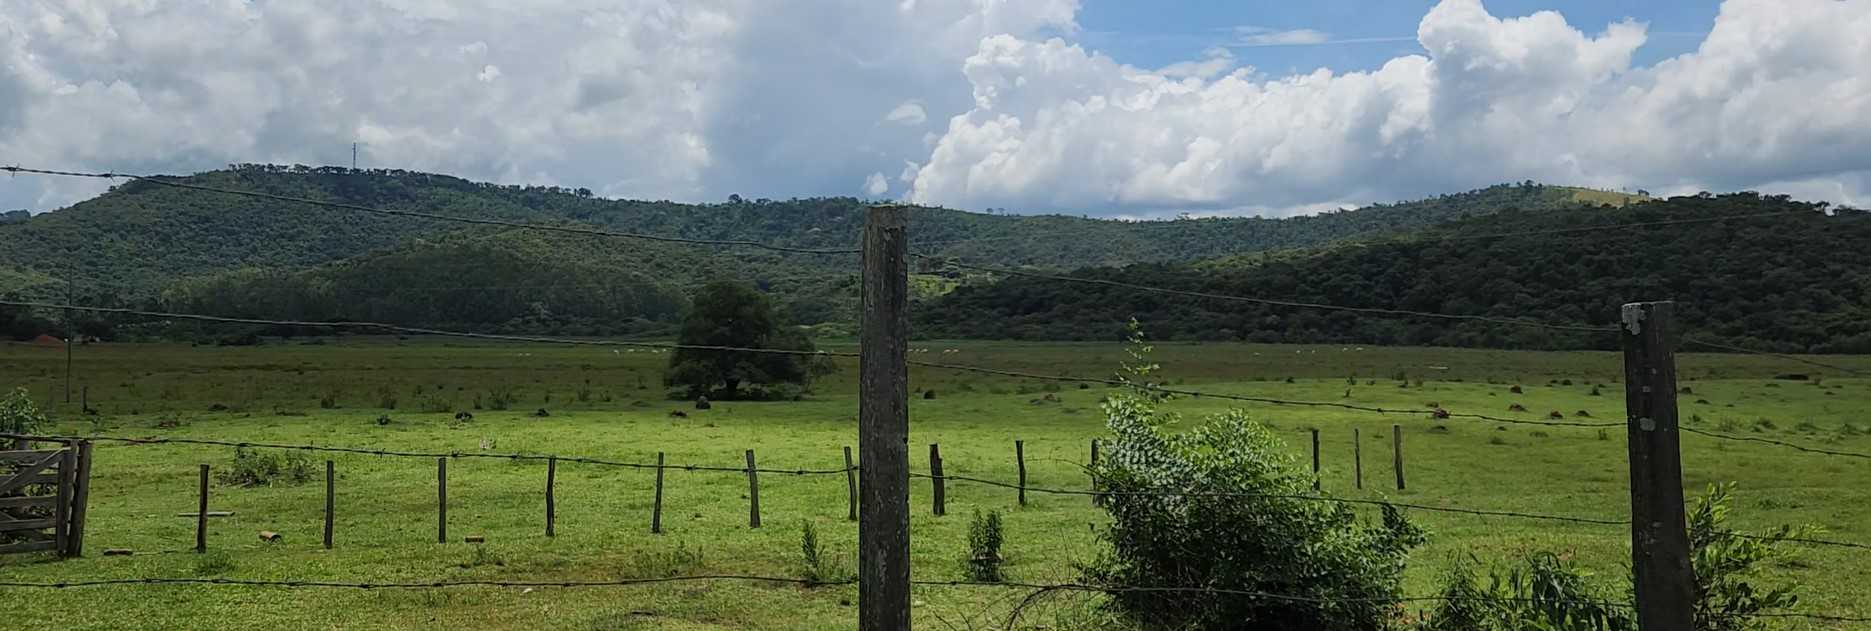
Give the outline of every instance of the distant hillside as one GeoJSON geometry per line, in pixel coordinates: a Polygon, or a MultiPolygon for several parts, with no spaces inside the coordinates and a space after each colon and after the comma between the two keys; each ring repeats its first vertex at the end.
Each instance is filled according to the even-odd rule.
{"type": "MultiPolygon", "coordinates": [[[[374,319],[412,325],[600,333],[641,330],[673,319],[684,293],[708,278],[759,280],[802,323],[850,323],[856,299],[849,281],[858,269],[856,256],[783,255],[742,247],[684,247],[638,240],[503,230],[132,182],[66,209],[0,225],[0,295],[63,299],[67,287],[82,302],[181,308],[258,317],[374,319]]],[[[1020,217],[921,207],[912,212],[912,244],[916,252],[966,260],[1052,269],[1175,262],[1391,237],[1454,220],[1514,210],[1539,211],[1581,207],[1586,190],[1523,183],[1403,203],[1284,219],[1229,218],[1126,222],[1053,215],[1020,217]]],[[[862,230],[865,202],[851,198],[731,200],[720,205],[600,199],[581,189],[496,185],[416,172],[244,165],[187,177],[190,184],[401,210],[703,239],[728,239],[817,248],[852,247],[862,230]]],[[[926,295],[947,291],[958,283],[930,277],[917,285],[926,295]]]]}
{"type": "MultiPolygon", "coordinates": [[[[1749,193],[1643,202],[1620,209],[1498,213],[1446,224],[1416,239],[1331,247],[1309,252],[1258,254],[1196,264],[1150,264],[1078,270],[1076,275],[1150,286],[1273,299],[1610,326],[1623,302],[1676,299],[1683,326],[1693,334],[1757,348],[1804,352],[1871,352],[1871,260],[1842,253],[1862,251],[1871,240],[1871,222],[1861,210],[1822,211],[1823,206],[1749,193]],[[1446,239],[1455,236],[1528,232],[1783,211],[1799,214],[1722,222],[1480,239],[1446,239]]],[[[914,329],[920,337],[1119,340],[1126,320],[1137,317],[1153,335],[1173,339],[1551,348],[1612,348],[1617,341],[1609,335],[1290,308],[1171,296],[1112,287],[1014,277],[991,284],[965,286],[917,310],[914,329]]]]}

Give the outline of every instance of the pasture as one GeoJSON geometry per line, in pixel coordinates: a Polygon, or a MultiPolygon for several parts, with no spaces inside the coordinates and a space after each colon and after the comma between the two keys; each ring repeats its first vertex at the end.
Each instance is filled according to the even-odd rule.
{"type": "MultiPolygon", "coordinates": [[[[607,580],[695,574],[800,575],[800,528],[811,521],[836,568],[855,569],[856,525],[848,521],[844,475],[760,475],[761,529],[748,528],[747,478],[734,472],[667,471],[662,535],[650,533],[653,471],[562,462],[557,466],[557,536],[544,537],[544,462],[465,458],[448,463],[449,543],[436,544],[435,462],[428,459],[313,453],[311,482],[252,487],[216,484],[210,509],[235,512],[210,522],[209,554],[194,554],[194,511],[197,464],[229,467],[231,447],[97,444],[84,558],[60,561],[37,555],[0,557],[0,581],[49,582],[136,577],[201,577],[354,582],[607,580]],[[325,459],[338,471],[335,548],[321,549],[325,459]],[[105,548],[131,548],[134,556],[102,556],[105,548]],[[283,533],[278,542],[259,541],[261,529],[283,533]]],[[[608,348],[349,337],[244,347],[98,343],[77,348],[74,374],[96,416],[63,402],[64,349],[15,344],[0,345],[0,387],[24,386],[51,411],[61,434],[195,438],[467,453],[481,451],[574,455],[621,461],[739,467],[750,448],[764,469],[829,469],[843,466],[842,447],[856,445],[856,365],[848,360],[801,402],[717,402],[709,411],[663,397],[663,354],[608,348]]],[[[10,621],[23,629],[294,628],[843,629],[856,618],[856,587],[714,581],[585,588],[464,587],[429,590],[288,589],[232,586],[109,586],[60,590],[2,588],[10,621]]],[[[1300,466],[1310,466],[1309,428],[1323,433],[1323,489],[1330,494],[1454,507],[1612,518],[1629,514],[1623,430],[1533,426],[1181,397],[1166,405],[1192,417],[1237,406],[1281,431],[1300,466]],[[1391,425],[1403,426],[1408,489],[1393,488],[1391,425]],[[1352,488],[1352,428],[1361,432],[1365,488],[1352,488]]],[[[1174,386],[1210,392],[1421,410],[1431,402],[1453,411],[1539,420],[1556,410],[1569,419],[1623,420],[1620,360],[1614,353],[1160,343],[1155,357],[1174,386]]],[[[912,409],[911,468],[926,471],[928,443],[940,443],[946,474],[1015,481],[1014,440],[1025,441],[1030,486],[1084,490],[1089,441],[1103,430],[1099,404],[1107,388],[914,368],[912,409]]],[[[1680,354],[1681,416],[1687,427],[1871,454],[1871,381],[1770,357],[1680,354]]],[[[1828,539],[1871,543],[1871,461],[1684,435],[1685,487],[1697,493],[1711,482],[1738,481],[1733,523],[1759,532],[1779,523],[1819,524],[1828,539]]],[[[1084,496],[1029,492],[1029,505],[1016,506],[1015,490],[951,480],[947,516],[932,516],[929,480],[912,480],[914,578],[963,581],[968,518],[975,509],[1004,512],[1009,581],[1073,582],[1078,564],[1097,557],[1103,513],[1084,496]]],[[[1430,593],[1440,572],[1461,554],[1501,562],[1531,551],[1558,551],[1610,578],[1622,576],[1630,554],[1628,527],[1407,511],[1431,536],[1412,556],[1406,592],[1430,593]]],[[[1106,378],[1126,357],[1120,344],[930,342],[911,358],[1047,374],[1106,378]]],[[[1771,572],[1801,583],[1802,611],[1871,616],[1871,555],[1847,548],[1805,547],[1771,572]]],[[[1025,591],[980,586],[921,586],[913,593],[918,628],[999,628],[1025,591]]],[[[1026,625],[1059,629],[1095,599],[1063,595],[1023,618],[1026,625]]],[[[1831,357],[1823,360],[1871,371],[1871,358],[1831,357]]],[[[1789,620],[1790,629],[1848,628],[1789,620]]],[[[856,350],[835,340],[821,349],[856,350]]]]}

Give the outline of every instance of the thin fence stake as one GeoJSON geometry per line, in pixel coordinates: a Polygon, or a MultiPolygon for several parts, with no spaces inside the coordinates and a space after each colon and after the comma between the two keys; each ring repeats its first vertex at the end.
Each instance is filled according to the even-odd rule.
{"type": "Polygon", "coordinates": [[[546,536],[551,537],[555,536],[555,489],[556,467],[556,457],[550,457],[548,461],[548,468],[545,493],[546,527],[546,536]]]}
{"type": "Polygon", "coordinates": [[[1310,430],[1312,453],[1312,459],[1313,487],[1315,491],[1321,490],[1321,473],[1320,450],[1319,430],[1315,428],[1310,430]]]}
{"type": "Polygon", "coordinates": [[[945,516],[945,482],[941,458],[938,444],[932,443],[929,445],[931,476],[933,491],[933,514],[937,516],[945,516]]]}
{"type": "Polygon", "coordinates": [[[328,459],[325,463],[325,499],[323,531],[323,547],[328,550],[333,548],[334,534],[335,490],[335,462],[328,459]]]}
{"type": "Polygon", "coordinates": [[[1362,478],[1361,441],[1360,430],[1354,426],[1353,430],[1354,454],[1354,483],[1356,489],[1362,489],[1362,478]]]}
{"type": "Polygon", "coordinates": [[[1024,458],[1024,446],[1022,440],[1015,440],[1016,452],[1016,457],[1018,472],[1018,499],[1019,505],[1024,506],[1027,504],[1027,496],[1026,492],[1027,478],[1026,464],[1024,458]]]}
{"type": "Polygon", "coordinates": [[[57,555],[61,557],[70,557],[71,515],[71,503],[77,464],[77,450],[75,441],[63,442],[58,457],[56,491],[54,511],[54,544],[57,555]]]}
{"type": "Polygon", "coordinates": [[[749,486],[750,511],[749,516],[749,528],[757,528],[761,527],[759,501],[759,492],[754,450],[748,448],[745,452],[745,456],[749,486]]]}
{"type": "MultiPolygon", "coordinates": [[[[1092,476],[1092,489],[1095,491],[1097,487],[1096,482],[1097,469],[1099,460],[1100,446],[1100,442],[1098,438],[1092,438],[1090,442],[1090,459],[1088,468],[1092,476]]],[[[1100,506],[1103,504],[1101,495],[1093,494],[1091,497],[1092,504],[1100,506]]]]}
{"type": "Polygon", "coordinates": [[[1693,624],[1695,578],[1691,563],[1683,494],[1675,364],[1673,350],[1675,339],[1672,302],[1649,302],[1622,305],[1620,334],[1624,358],[1632,529],[1632,571],[1638,628],[1643,631],[1690,628],[1693,624]]]}
{"type": "Polygon", "coordinates": [[[446,489],[446,465],[447,459],[443,457],[437,457],[437,481],[438,519],[437,523],[438,535],[437,541],[444,544],[447,542],[446,531],[447,494],[446,489]]]}
{"type": "Polygon", "coordinates": [[[1393,440],[1393,465],[1397,490],[1405,490],[1403,443],[1400,425],[1394,423],[1392,428],[1393,440]]]}
{"type": "Polygon", "coordinates": [[[204,463],[199,465],[199,485],[197,522],[196,545],[195,552],[204,553],[207,549],[207,524],[209,500],[208,498],[210,466],[204,463]]]}
{"type": "Polygon", "coordinates": [[[848,521],[858,521],[858,493],[857,472],[855,466],[851,447],[845,446],[843,450],[845,461],[848,495],[848,521]]]}
{"type": "Polygon", "coordinates": [[[656,534],[662,533],[661,520],[663,503],[664,471],[664,463],[665,453],[658,451],[657,456],[657,462],[655,470],[655,487],[651,533],[656,534]]]}

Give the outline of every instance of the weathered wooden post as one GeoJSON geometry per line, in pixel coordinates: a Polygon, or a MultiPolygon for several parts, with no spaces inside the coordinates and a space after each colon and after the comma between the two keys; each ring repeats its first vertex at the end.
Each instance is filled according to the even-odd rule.
{"type": "Polygon", "coordinates": [[[761,524],[760,518],[759,493],[754,449],[745,450],[746,469],[749,485],[749,495],[750,503],[749,528],[759,528],[761,524]]]}
{"type": "MultiPolygon", "coordinates": [[[[1092,489],[1095,491],[1097,487],[1096,478],[1100,452],[1100,442],[1098,438],[1092,438],[1090,442],[1090,455],[1088,469],[1091,473],[1092,479],[1092,489]]],[[[1094,505],[1102,505],[1102,496],[1095,493],[1091,496],[1091,500],[1094,505]]]]}
{"type": "Polygon", "coordinates": [[[1316,492],[1322,489],[1321,478],[1320,445],[1319,436],[1319,430],[1313,427],[1310,431],[1312,454],[1313,487],[1316,492]]]}
{"type": "Polygon", "coordinates": [[[863,244],[860,374],[860,446],[861,454],[859,582],[860,631],[902,631],[910,628],[909,508],[908,503],[908,373],[907,368],[908,308],[907,208],[879,205],[869,210],[863,244]]]}
{"type": "Polygon", "coordinates": [[[663,503],[664,471],[665,453],[659,451],[657,455],[657,463],[655,471],[655,489],[652,520],[652,534],[658,534],[662,533],[661,520],[663,503]]]}
{"type": "Polygon", "coordinates": [[[1673,302],[1649,302],[1622,305],[1620,334],[1624,358],[1627,416],[1627,436],[1631,485],[1632,566],[1638,626],[1643,631],[1687,629],[1693,626],[1694,578],[1687,532],[1682,481],[1674,357],[1673,302]]]}
{"type": "Polygon", "coordinates": [[[945,515],[945,481],[940,453],[938,444],[930,443],[930,460],[933,506],[933,513],[936,517],[945,515]]]}
{"type": "Polygon", "coordinates": [[[196,553],[204,553],[207,549],[207,526],[209,498],[210,466],[206,463],[199,465],[199,485],[196,542],[196,553]]]}
{"type": "Polygon", "coordinates": [[[1395,474],[1395,481],[1397,490],[1405,490],[1405,482],[1403,444],[1400,425],[1394,423],[1392,428],[1393,440],[1393,466],[1395,474]]]}
{"type": "Polygon", "coordinates": [[[1024,452],[1023,441],[1015,440],[1016,452],[1016,458],[1018,473],[1018,504],[1024,507],[1027,503],[1027,496],[1026,492],[1027,480],[1027,472],[1024,457],[1024,452]]]}
{"type": "Polygon", "coordinates": [[[325,463],[325,498],[323,532],[323,547],[328,550],[332,549],[334,540],[335,488],[335,462],[328,459],[325,463]]]}
{"type": "Polygon", "coordinates": [[[86,518],[88,511],[89,482],[93,449],[92,440],[78,441],[78,459],[70,518],[70,557],[82,556],[86,518]]]}
{"type": "Polygon", "coordinates": [[[1360,430],[1354,426],[1353,430],[1354,452],[1354,484],[1356,489],[1362,489],[1361,443],[1360,430]]]}
{"type": "Polygon", "coordinates": [[[548,457],[548,469],[546,478],[545,501],[546,536],[555,537],[555,511],[556,507],[555,498],[556,456],[548,457]]]}
{"type": "Polygon", "coordinates": [[[446,465],[447,459],[443,457],[437,457],[437,481],[438,519],[437,523],[438,533],[438,543],[446,544],[446,513],[447,509],[446,476],[446,465]]]}
{"type": "Polygon", "coordinates": [[[845,471],[847,480],[848,500],[848,521],[858,521],[858,490],[857,471],[851,447],[845,446],[843,450],[845,461],[845,471]]]}

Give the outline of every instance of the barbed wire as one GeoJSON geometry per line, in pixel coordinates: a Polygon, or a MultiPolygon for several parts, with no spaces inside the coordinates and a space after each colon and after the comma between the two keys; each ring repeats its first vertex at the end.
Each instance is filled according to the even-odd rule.
{"type": "Polygon", "coordinates": [[[0,166],[0,171],[12,173],[116,180],[125,179],[184,189],[327,207],[390,216],[408,217],[467,224],[496,226],[520,229],[693,245],[743,246],[785,253],[825,255],[861,254],[859,248],[821,249],[784,246],[748,240],[718,239],[699,239],[554,225],[536,224],[503,220],[474,218],[419,211],[383,209],[355,204],[236,189],[207,186],[176,181],[168,177],[106,172],[82,172],[29,168],[17,166],[0,166]]]}
{"type": "Polygon", "coordinates": [[[1493,510],[1446,507],[1393,501],[1314,495],[1247,492],[1218,492],[1163,490],[1141,491],[1103,491],[1026,486],[962,475],[946,475],[938,476],[921,472],[911,472],[910,476],[914,478],[964,481],[1009,489],[1023,489],[1030,492],[1065,495],[1111,497],[1117,496],[1160,497],[1228,497],[1279,499],[1365,505],[1391,506],[1437,512],[1444,512],[1494,517],[1523,518],[1600,525],[1629,525],[1629,520],[1578,517],[1493,510]]]}
{"type": "MultiPolygon", "coordinates": [[[[474,458],[519,461],[543,461],[556,460],[561,462],[641,469],[653,469],[745,473],[749,471],[746,467],[731,467],[685,464],[657,464],[610,460],[592,457],[526,453],[450,452],[425,452],[372,448],[362,448],[190,438],[136,438],[98,435],[91,436],[0,434],[0,438],[57,441],[89,440],[134,444],[178,444],[356,454],[390,457],[408,457],[461,459],[474,458]]],[[[792,469],[754,468],[753,472],[787,475],[819,475],[842,474],[852,469],[841,467],[830,469],[792,469]]]]}
{"type": "MultiPolygon", "coordinates": [[[[507,581],[484,579],[421,581],[350,582],[310,580],[250,579],[215,577],[147,577],[46,582],[0,581],[0,588],[61,590],[134,585],[171,586],[235,586],[279,588],[318,588],[375,590],[438,589],[469,587],[559,588],[621,587],[705,581],[731,581],[788,584],[810,587],[838,587],[858,584],[855,579],[823,580],[758,575],[714,574],[665,577],[571,581],[507,581]]],[[[1203,586],[1141,586],[1074,583],[995,582],[917,579],[909,584],[926,587],[972,587],[1104,593],[1145,593],[1160,592],[1220,594],[1307,604],[1459,602],[1551,603],[1583,604],[1636,610],[1632,603],[1597,599],[1553,599],[1499,596],[1311,596],[1203,586]]],[[[1871,617],[1861,617],[1819,613],[1780,611],[1731,615],[1737,617],[1799,618],[1843,622],[1871,621],[1871,617]]]]}
{"type": "Polygon", "coordinates": [[[1834,456],[1864,459],[1871,459],[1871,454],[1839,451],[1804,446],[1789,442],[1772,439],[1744,436],[1737,436],[1717,433],[1679,425],[1678,429],[1683,432],[1724,440],[1764,443],[1793,449],[1806,452],[1834,456]]]}
{"type": "Polygon", "coordinates": [[[1709,341],[1697,338],[1683,338],[1684,342],[1727,351],[1748,354],[1771,357],[1844,372],[1854,375],[1861,376],[1867,374],[1856,369],[1785,354],[1751,349],[1709,341]]]}

